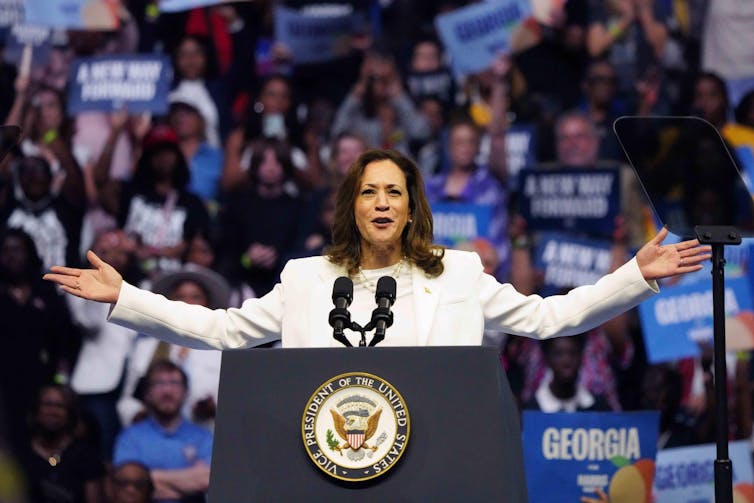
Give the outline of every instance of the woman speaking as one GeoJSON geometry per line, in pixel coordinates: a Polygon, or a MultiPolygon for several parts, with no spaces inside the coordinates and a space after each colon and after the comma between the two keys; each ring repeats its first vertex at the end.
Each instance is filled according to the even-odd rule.
{"type": "Polygon", "coordinates": [[[89,250],[87,257],[94,269],[79,269],[55,266],[43,277],[60,285],[64,291],[83,298],[113,304],[108,320],[170,342],[196,348],[241,349],[280,339],[283,347],[317,347],[340,346],[333,338],[328,319],[332,287],[337,278],[348,275],[355,286],[350,311],[353,320],[368,320],[374,306],[377,279],[391,275],[398,284],[393,309],[394,321],[382,345],[393,346],[480,345],[484,328],[540,339],[582,333],[631,308],[658,291],[656,279],[699,270],[703,261],[710,259],[710,248],[693,240],[662,246],[667,230],[663,229],[628,262],[593,285],[577,287],[564,295],[545,297],[519,294],[510,284],[502,284],[482,270],[481,260],[475,253],[442,249],[432,244],[433,224],[420,173],[412,161],[395,151],[374,150],[364,153],[350,169],[337,194],[332,246],[321,256],[288,261],[281,274],[281,281],[266,296],[247,300],[240,308],[212,310],[169,300],[128,284],[115,270],[89,250]]]}

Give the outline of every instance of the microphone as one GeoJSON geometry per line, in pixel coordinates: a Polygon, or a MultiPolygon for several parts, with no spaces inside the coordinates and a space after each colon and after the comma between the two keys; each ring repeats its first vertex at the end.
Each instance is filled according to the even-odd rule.
{"type": "Polygon", "coordinates": [[[372,340],[370,341],[369,346],[374,346],[383,340],[385,336],[386,328],[390,327],[393,322],[393,314],[390,309],[395,300],[397,287],[395,279],[390,276],[383,276],[378,281],[376,289],[375,298],[378,307],[373,311],[371,323],[375,325],[375,334],[372,340]]]}
{"type": "Polygon", "coordinates": [[[350,348],[352,345],[344,335],[344,328],[349,328],[351,325],[350,313],[347,309],[353,298],[353,283],[351,279],[347,277],[341,276],[336,279],[333,287],[332,298],[335,308],[330,311],[328,320],[333,329],[333,338],[350,348]]]}

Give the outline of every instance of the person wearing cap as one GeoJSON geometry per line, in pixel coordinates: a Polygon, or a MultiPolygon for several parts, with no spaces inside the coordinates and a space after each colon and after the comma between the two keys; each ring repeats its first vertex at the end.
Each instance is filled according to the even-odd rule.
{"type": "MultiPolygon", "coordinates": [[[[127,366],[122,393],[117,405],[119,415],[123,424],[130,424],[144,413],[143,396],[134,396],[142,394],[140,383],[150,364],[157,359],[166,358],[182,368],[187,375],[189,384],[183,410],[184,416],[201,425],[211,428],[213,424],[218,394],[221,356],[219,352],[194,350],[181,346],[167,344],[147,335],[140,335],[137,339],[127,366]]],[[[214,309],[228,308],[230,289],[224,278],[213,271],[194,264],[185,264],[180,270],[161,274],[153,282],[151,290],[170,299],[214,309]]]]}
{"type": "Polygon", "coordinates": [[[100,190],[103,204],[115,212],[119,226],[139,240],[137,255],[141,262],[143,271],[149,274],[164,270],[174,270],[180,267],[180,258],[193,235],[209,226],[209,218],[206,208],[199,198],[188,190],[190,174],[187,162],[179,146],[177,133],[167,125],[156,125],[146,134],[143,141],[143,149],[132,178],[128,183],[110,178],[106,165],[97,165],[95,179],[100,189],[110,186],[107,190],[100,190]]]}
{"type": "Polygon", "coordinates": [[[175,131],[178,138],[178,144],[185,158],[188,162],[190,174],[189,190],[198,196],[208,205],[216,204],[219,196],[219,184],[223,166],[223,150],[207,142],[206,130],[207,118],[203,115],[202,110],[186,97],[179,94],[171,95],[168,116],[168,122],[175,131]]]}

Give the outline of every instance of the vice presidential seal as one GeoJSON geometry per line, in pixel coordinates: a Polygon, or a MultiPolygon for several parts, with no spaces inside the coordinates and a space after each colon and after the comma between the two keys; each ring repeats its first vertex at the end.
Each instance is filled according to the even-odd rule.
{"type": "Polygon", "coordinates": [[[322,471],[335,478],[348,481],[362,481],[378,477],[392,468],[404,453],[409,438],[410,428],[409,414],[404,399],[396,389],[381,377],[366,373],[353,372],[335,376],[318,387],[308,400],[302,417],[302,438],[309,457],[322,471]]]}

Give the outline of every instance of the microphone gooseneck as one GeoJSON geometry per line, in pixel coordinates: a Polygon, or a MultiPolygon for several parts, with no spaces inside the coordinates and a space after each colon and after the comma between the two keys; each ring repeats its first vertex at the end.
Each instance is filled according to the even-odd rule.
{"type": "Polygon", "coordinates": [[[372,314],[372,319],[370,324],[373,324],[375,328],[375,334],[368,346],[374,346],[383,340],[385,336],[386,329],[392,325],[393,321],[393,314],[391,308],[395,300],[397,287],[395,279],[391,276],[383,276],[378,281],[375,296],[377,307],[372,314]]]}
{"type": "Polygon", "coordinates": [[[333,338],[350,348],[352,345],[344,335],[344,328],[351,328],[351,322],[350,313],[347,308],[351,304],[353,297],[353,283],[351,279],[345,276],[341,276],[335,280],[332,295],[332,299],[335,307],[330,311],[328,319],[329,323],[333,328],[333,338]]]}

